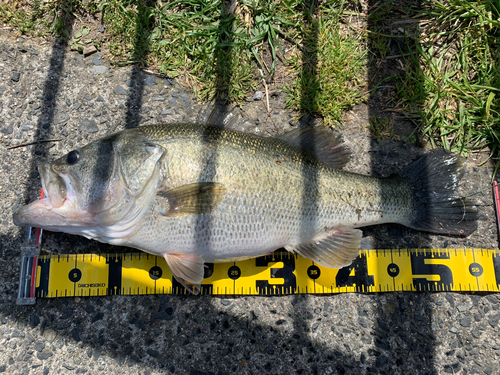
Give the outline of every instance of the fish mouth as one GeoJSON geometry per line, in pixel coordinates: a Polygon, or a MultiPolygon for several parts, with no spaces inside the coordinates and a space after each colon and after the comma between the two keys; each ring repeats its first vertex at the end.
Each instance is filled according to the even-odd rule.
{"type": "Polygon", "coordinates": [[[39,227],[49,229],[50,227],[59,226],[62,224],[68,225],[68,216],[75,212],[75,199],[76,195],[73,189],[68,175],[54,171],[49,164],[41,164],[38,168],[41,180],[44,198],[38,199],[27,205],[20,208],[13,216],[14,225],[23,226],[28,226],[39,227]]]}

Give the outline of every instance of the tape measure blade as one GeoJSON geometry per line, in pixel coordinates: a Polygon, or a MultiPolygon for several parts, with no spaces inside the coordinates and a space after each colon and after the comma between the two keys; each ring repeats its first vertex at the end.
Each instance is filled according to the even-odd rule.
{"type": "MultiPolygon", "coordinates": [[[[356,292],[429,291],[500,291],[500,251],[477,249],[395,249],[389,250],[363,250],[351,266],[338,270],[322,267],[307,259],[281,251],[268,256],[232,263],[207,264],[201,294],[228,295],[273,295],[307,293],[324,294],[356,292]]],[[[41,271],[37,282],[37,296],[44,297],[69,296],[95,296],[119,294],[186,294],[186,290],[176,282],[163,258],[144,253],[127,253],[102,256],[92,254],[45,256],[40,257],[37,269],[41,271]]]]}

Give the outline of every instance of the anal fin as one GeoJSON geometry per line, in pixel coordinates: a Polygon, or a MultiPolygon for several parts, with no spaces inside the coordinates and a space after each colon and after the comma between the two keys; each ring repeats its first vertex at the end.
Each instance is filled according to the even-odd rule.
{"type": "Polygon", "coordinates": [[[340,269],[349,265],[359,254],[362,235],[362,231],[357,229],[337,229],[322,238],[314,241],[296,246],[285,246],[287,250],[297,253],[303,257],[311,259],[316,263],[324,267],[340,269]]]}
{"type": "Polygon", "coordinates": [[[204,262],[202,258],[196,255],[172,254],[164,253],[163,255],[172,273],[178,282],[184,286],[188,291],[196,295],[200,292],[201,288],[200,285],[203,279],[204,273],[204,262]]]}

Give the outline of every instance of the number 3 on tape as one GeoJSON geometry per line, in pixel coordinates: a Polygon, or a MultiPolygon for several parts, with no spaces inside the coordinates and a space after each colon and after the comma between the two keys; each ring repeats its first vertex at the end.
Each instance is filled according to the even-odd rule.
{"type": "Polygon", "coordinates": [[[295,258],[285,253],[279,260],[273,255],[257,258],[255,261],[256,267],[264,267],[268,268],[269,263],[273,263],[278,262],[283,264],[283,266],[278,268],[277,265],[273,265],[270,269],[270,277],[266,280],[257,280],[255,285],[259,294],[265,295],[270,294],[280,294],[284,293],[291,294],[295,293],[297,286],[296,277],[294,273],[295,269],[295,258]]]}

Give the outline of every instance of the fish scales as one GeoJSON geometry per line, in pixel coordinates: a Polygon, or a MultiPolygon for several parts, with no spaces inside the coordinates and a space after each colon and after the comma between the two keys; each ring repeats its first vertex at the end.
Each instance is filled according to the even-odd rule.
{"type": "Polygon", "coordinates": [[[210,262],[231,261],[266,254],[277,248],[289,245],[298,245],[306,240],[324,235],[337,226],[354,227],[393,221],[404,222],[411,204],[410,187],[395,183],[390,179],[382,180],[330,168],[296,148],[274,138],[262,138],[215,128],[207,128],[186,125],[171,127],[147,127],[152,142],[162,145],[167,151],[164,168],[164,175],[169,189],[197,182],[216,182],[225,186],[226,194],[215,210],[200,217],[192,216],[177,218],[152,216],[152,220],[147,224],[150,232],[137,234],[137,247],[143,246],[144,236],[153,240],[149,246],[174,251],[182,246],[191,254],[202,252],[205,260],[210,262]],[[307,191],[308,181],[314,180],[317,188],[307,191]],[[161,238],[156,235],[158,228],[167,228],[161,238]],[[177,231],[179,224],[184,230],[177,231]]]}

